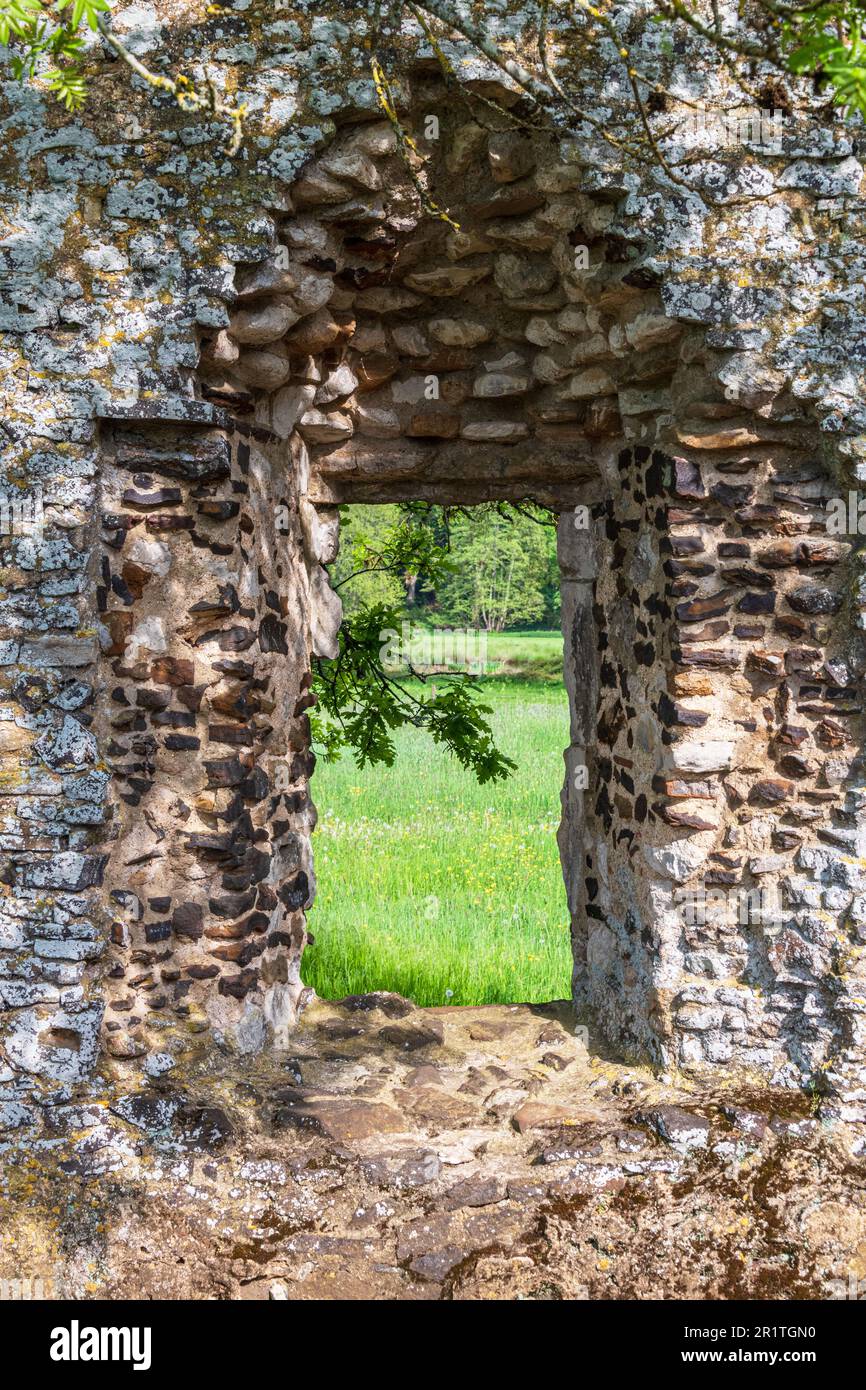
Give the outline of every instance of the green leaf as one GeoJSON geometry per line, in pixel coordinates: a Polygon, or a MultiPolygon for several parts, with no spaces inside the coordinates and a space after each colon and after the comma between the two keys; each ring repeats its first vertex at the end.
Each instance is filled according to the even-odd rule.
{"type": "Polygon", "coordinates": [[[86,96],[86,85],[83,76],[73,68],[53,69],[46,74],[46,81],[60,102],[70,111],[78,110],[84,103],[86,96]]]}
{"type": "Polygon", "coordinates": [[[95,32],[98,28],[98,13],[108,11],[110,7],[108,0],[74,0],[73,7],[72,23],[77,28],[80,24],[83,17],[86,21],[89,28],[95,32]]]}
{"type": "Polygon", "coordinates": [[[339,651],[335,660],[316,659],[314,670],[314,689],[321,713],[315,719],[316,742],[331,761],[345,748],[351,748],[360,767],[381,764],[392,767],[396,754],[393,731],[408,725],[425,730],[482,783],[506,778],[516,765],[497,750],[487,719],[490,709],[481,702],[479,683],[467,675],[437,675],[437,687],[431,692],[413,686],[384,668],[382,653],[385,632],[399,629],[403,617],[399,609],[376,603],[343,621],[339,635],[339,651]]]}

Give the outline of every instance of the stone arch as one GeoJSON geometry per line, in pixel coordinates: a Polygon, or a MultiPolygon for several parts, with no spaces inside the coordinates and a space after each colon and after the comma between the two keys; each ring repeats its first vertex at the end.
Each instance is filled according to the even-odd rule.
{"type": "MultiPolygon", "coordinates": [[[[778,295],[770,284],[740,289],[708,283],[682,253],[695,206],[668,192],[666,207],[683,234],[670,248],[652,229],[659,206],[616,171],[589,167],[576,143],[453,114],[443,87],[419,89],[412,120],[434,105],[455,128],[431,164],[436,191],[462,228],[424,216],[385,122],[347,123],[289,189],[292,206],[255,245],[233,247],[195,374],[128,407],[103,407],[99,587],[102,692],[92,728],[111,770],[115,812],[101,852],[12,871],[16,891],[91,892],[112,947],[98,967],[92,934],[74,955],[86,977],[102,974],[108,1049],[118,1061],[159,1071],[162,1040],[217,1036],[245,1051],[285,1037],[304,999],[299,964],[314,879],[310,854],[309,654],[331,651],[339,613],[324,570],[337,542],[334,506],[344,500],[538,498],[558,506],[572,723],[567,769],[586,756],[591,786],[579,791],[567,777],[560,844],[574,925],[577,998],[592,1007],[615,1044],[660,1064],[714,1069],[734,1063],[794,1083],[822,1068],[842,1077],[863,1053],[856,973],[847,978],[843,960],[862,923],[856,768],[860,715],[847,540],[827,538],[822,509],[857,460],[829,447],[818,408],[790,391],[790,372],[776,363],[778,295]],[[697,885],[730,894],[778,886],[781,920],[765,932],[725,915],[690,921],[680,897],[697,885]],[[588,527],[574,527],[574,507],[587,507],[588,527]]],[[[44,1001],[51,1072],[66,1016],[52,993],[44,1001]]],[[[61,742],[46,749],[60,773],[74,755],[61,742]]],[[[88,1004],[85,1056],[89,1058],[98,1006],[88,1004]]]]}

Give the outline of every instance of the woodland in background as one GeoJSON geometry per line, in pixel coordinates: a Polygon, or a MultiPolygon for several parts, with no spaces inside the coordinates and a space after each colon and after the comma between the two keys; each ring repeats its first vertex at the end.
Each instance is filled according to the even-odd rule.
{"type": "Polygon", "coordinates": [[[445,627],[473,627],[488,632],[560,628],[560,597],[554,520],[541,514],[478,508],[447,515],[437,506],[414,512],[414,524],[428,526],[438,545],[448,544],[447,559],[439,560],[433,572],[415,569],[410,563],[388,569],[377,568],[369,557],[383,555],[404,519],[400,506],[355,505],[341,509],[341,551],[330,571],[333,583],[338,587],[347,617],[355,615],[364,607],[377,604],[404,608],[410,621],[445,627]]]}

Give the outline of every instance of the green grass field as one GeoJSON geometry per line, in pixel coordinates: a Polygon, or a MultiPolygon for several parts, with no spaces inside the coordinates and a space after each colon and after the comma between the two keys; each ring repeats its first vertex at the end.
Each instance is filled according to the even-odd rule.
{"type": "Polygon", "coordinates": [[[323,998],[378,989],[395,990],[422,1005],[538,1001],[568,996],[571,969],[567,911],[555,837],[568,724],[566,696],[561,680],[561,636],[551,633],[498,635],[488,646],[489,662],[532,672],[532,679],[521,675],[485,678],[484,691],[498,744],[519,766],[508,782],[483,787],[419,731],[403,730],[398,735],[395,767],[360,770],[348,756],[333,764],[318,763],[312,788],[320,819],[314,839],[318,894],[308,921],[316,942],[305,951],[303,976],[323,998]]]}
{"type": "Polygon", "coordinates": [[[488,672],[497,674],[520,677],[530,681],[545,680],[556,682],[560,689],[561,701],[565,704],[565,696],[562,684],[563,643],[561,633],[545,631],[490,633],[487,637],[488,672]]]}

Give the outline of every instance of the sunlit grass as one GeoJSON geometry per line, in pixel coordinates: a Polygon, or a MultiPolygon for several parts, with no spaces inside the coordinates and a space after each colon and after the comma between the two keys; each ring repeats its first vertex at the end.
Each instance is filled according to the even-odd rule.
{"type": "MultiPolygon", "coordinates": [[[[305,951],[303,977],[325,998],[383,988],[394,990],[424,1005],[547,1000],[569,994],[570,954],[566,904],[555,838],[568,720],[564,688],[550,680],[486,679],[485,697],[495,710],[492,720],[498,744],[519,766],[508,782],[484,788],[417,730],[400,732],[395,767],[360,770],[350,758],[317,767],[312,789],[320,817],[314,841],[319,895],[308,919],[316,943],[305,951]]],[[[557,637],[542,634],[555,652],[557,637]]]]}
{"type": "Polygon", "coordinates": [[[486,638],[487,648],[487,667],[490,674],[508,674],[529,679],[548,679],[562,685],[562,638],[560,633],[545,631],[489,633],[486,638]]]}

